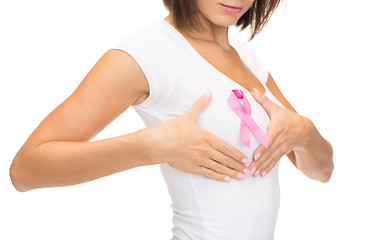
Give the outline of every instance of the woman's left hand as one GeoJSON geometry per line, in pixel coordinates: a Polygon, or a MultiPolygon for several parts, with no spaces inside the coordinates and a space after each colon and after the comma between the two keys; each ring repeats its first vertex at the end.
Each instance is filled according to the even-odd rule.
{"type": "Polygon", "coordinates": [[[313,131],[311,120],[289,109],[283,108],[273,102],[263,94],[262,96],[258,91],[252,91],[252,95],[257,102],[263,106],[270,118],[270,122],[266,134],[268,138],[268,148],[266,149],[262,144],[254,151],[253,156],[254,161],[248,166],[251,171],[251,175],[255,177],[259,175],[264,176],[274,167],[281,157],[293,150],[308,139],[313,131]]]}

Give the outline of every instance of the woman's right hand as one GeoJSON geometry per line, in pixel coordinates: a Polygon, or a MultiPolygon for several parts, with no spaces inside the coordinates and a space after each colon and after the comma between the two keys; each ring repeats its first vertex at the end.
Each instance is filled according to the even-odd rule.
{"type": "Polygon", "coordinates": [[[216,136],[210,132],[199,127],[196,122],[199,115],[209,104],[212,97],[209,91],[209,98],[201,97],[197,100],[193,106],[183,114],[177,117],[156,126],[152,128],[155,137],[150,139],[156,139],[151,144],[153,151],[151,157],[157,160],[158,164],[164,162],[175,168],[184,172],[199,174],[209,178],[221,181],[231,181],[231,178],[239,179],[243,179],[251,173],[242,161],[243,157],[248,165],[248,157],[232,145],[216,136]]]}

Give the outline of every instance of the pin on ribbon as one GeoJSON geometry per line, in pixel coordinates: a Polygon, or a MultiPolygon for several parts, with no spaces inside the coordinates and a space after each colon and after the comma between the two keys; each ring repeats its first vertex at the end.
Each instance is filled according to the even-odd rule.
{"type": "Polygon", "coordinates": [[[268,138],[252,118],[251,115],[251,108],[249,103],[242,90],[238,89],[233,89],[230,94],[228,101],[229,104],[234,111],[241,119],[241,139],[244,145],[250,148],[250,130],[258,140],[268,149],[268,138]],[[238,99],[242,99],[244,105],[242,105],[238,99]]]}

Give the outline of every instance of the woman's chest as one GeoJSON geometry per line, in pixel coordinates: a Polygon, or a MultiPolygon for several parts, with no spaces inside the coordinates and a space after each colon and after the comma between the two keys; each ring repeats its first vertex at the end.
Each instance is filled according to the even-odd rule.
{"type": "Polygon", "coordinates": [[[192,47],[197,58],[194,58],[194,60],[199,60],[199,64],[203,66],[204,68],[215,72],[229,80],[234,81],[250,92],[255,88],[259,90],[262,94],[265,93],[265,87],[251,71],[243,61],[233,46],[230,46],[230,50],[226,50],[217,44],[211,43],[206,43],[208,44],[201,43],[187,39],[189,43],[192,47]]]}
{"type": "MultiPolygon", "coordinates": [[[[200,127],[212,133],[247,154],[254,149],[260,144],[259,140],[250,133],[250,149],[243,144],[240,136],[241,126],[241,119],[229,104],[229,98],[235,88],[242,91],[250,106],[250,115],[262,131],[266,133],[270,120],[267,113],[264,109],[243,86],[214,71],[206,71],[198,66],[194,65],[189,71],[185,71],[177,72],[174,76],[173,82],[168,89],[166,100],[161,103],[158,110],[164,121],[169,120],[182,114],[189,110],[207,89],[213,93],[209,103],[199,115],[196,124],[200,127]]],[[[238,100],[242,103],[244,101],[238,100]]]]}

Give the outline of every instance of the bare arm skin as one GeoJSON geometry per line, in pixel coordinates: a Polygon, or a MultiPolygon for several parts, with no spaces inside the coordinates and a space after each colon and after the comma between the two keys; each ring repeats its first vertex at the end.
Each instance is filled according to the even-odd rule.
{"type": "Polygon", "coordinates": [[[109,50],[98,61],[71,95],[51,112],[39,125],[30,136],[15,156],[10,169],[10,175],[15,188],[20,191],[25,191],[42,187],[63,186],[81,183],[134,167],[151,164],[143,146],[146,138],[141,136],[149,133],[150,129],[144,129],[140,131],[119,137],[92,142],[87,142],[91,139],[136,101],[144,95],[143,89],[147,89],[145,77],[137,63],[127,54],[119,50],[109,50]],[[132,81],[132,79],[144,79],[140,81],[132,81]]]}
{"type": "MultiPolygon", "coordinates": [[[[290,152],[286,154],[295,167],[301,171],[310,178],[323,182],[328,182],[331,176],[334,167],[333,158],[333,149],[330,143],[324,138],[320,134],[312,122],[310,124],[312,128],[313,132],[312,136],[307,141],[303,142],[301,146],[290,152]]],[[[270,91],[275,97],[278,100],[287,108],[297,113],[297,112],[291,105],[283,95],[276,84],[271,75],[269,74],[266,84],[270,91]]]]}
{"type": "Polygon", "coordinates": [[[133,58],[125,52],[117,49],[113,49],[106,52],[89,72],[75,91],[43,120],[30,136],[15,156],[10,168],[10,174],[13,185],[19,191],[23,192],[38,188],[65,186],[77,184],[89,181],[118,172],[139,166],[163,163],[168,163],[179,170],[200,175],[220,181],[226,181],[225,177],[237,178],[246,167],[241,161],[247,156],[230,144],[196,125],[196,120],[198,116],[208,105],[212,98],[207,99],[200,97],[188,111],[182,115],[156,126],[147,128],[128,134],[112,138],[92,142],[88,142],[130,106],[140,103],[146,99],[149,93],[149,86],[142,70],[133,58]]]}

